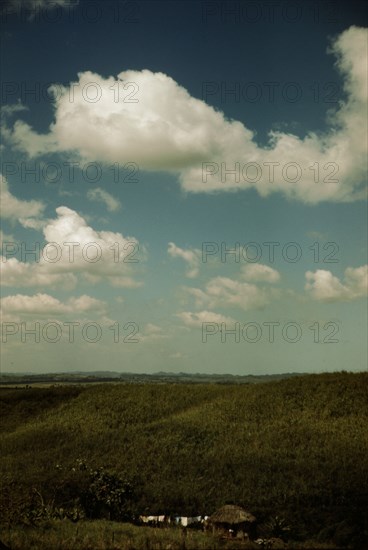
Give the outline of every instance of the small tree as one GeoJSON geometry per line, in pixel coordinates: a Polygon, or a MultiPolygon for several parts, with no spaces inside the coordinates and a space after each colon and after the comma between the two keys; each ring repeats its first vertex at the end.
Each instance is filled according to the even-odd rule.
{"type": "Polygon", "coordinates": [[[291,528],[286,519],[278,516],[275,516],[270,519],[266,525],[266,527],[269,532],[270,536],[283,539],[283,540],[287,540],[290,536],[291,528]]]}
{"type": "Polygon", "coordinates": [[[85,517],[93,519],[102,518],[119,521],[131,520],[133,516],[133,504],[135,496],[132,484],[116,473],[107,471],[102,467],[96,469],[88,468],[84,459],[78,459],[72,469],[64,469],[61,465],[57,465],[58,474],[52,492],[52,499],[46,499],[39,489],[33,488],[32,501],[24,517],[27,522],[35,523],[40,520],[66,518],[76,521],[85,517]]]}
{"type": "Polygon", "coordinates": [[[111,520],[122,521],[132,519],[132,511],[131,506],[134,496],[133,486],[127,480],[123,480],[119,475],[105,471],[103,467],[89,471],[90,483],[88,489],[81,496],[81,503],[85,511],[87,516],[93,518],[106,517],[111,520]]]}

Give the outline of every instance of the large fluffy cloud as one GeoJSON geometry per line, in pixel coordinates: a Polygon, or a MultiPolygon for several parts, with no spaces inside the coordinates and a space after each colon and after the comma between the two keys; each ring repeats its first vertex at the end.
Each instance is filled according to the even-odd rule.
{"type": "Polygon", "coordinates": [[[118,76],[105,78],[90,72],[78,73],[79,80],[68,87],[54,86],[55,102],[55,119],[48,134],[39,135],[27,124],[18,120],[7,136],[13,144],[33,156],[52,151],[78,152],[82,158],[106,163],[134,161],[143,169],[173,171],[177,173],[184,189],[194,192],[226,191],[254,186],[263,197],[276,190],[288,196],[311,203],[327,200],[346,201],[360,199],[365,195],[362,186],[366,177],[366,160],[367,133],[366,116],[367,86],[366,74],[367,58],[367,29],[350,27],[334,41],[331,51],[337,58],[336,67],[343,76],[346,99],[330,118],[330,130],[321,136],[311,131],[301,138],[289,133],[271,132],[268,147],[259,147],[255,141],[253,133],[240,122],[228,119],[203,101],[191,97],[187,91],[167,75],[146,70],[121,72],[118,76]],[[225,176],[224,169],[233,169],[239,165],[238,180],[232,175],[225,176]],[[248,162],[257,163],[244,171],[244,165],[248,162]],[[203,163],[210,163],[203,170],[203,163]]]}
{"type": "Polygon", "coordinates": [[[305,288],[310,295],[316,300],[326,302],[350,301],[365,296],[368,290],[368,265],[356,268],[348,267],[345,271],[344,283],[342,282],[328,270],[318,270],[314,272],[308,271],[306,275],[307,282],[305,288]]]}

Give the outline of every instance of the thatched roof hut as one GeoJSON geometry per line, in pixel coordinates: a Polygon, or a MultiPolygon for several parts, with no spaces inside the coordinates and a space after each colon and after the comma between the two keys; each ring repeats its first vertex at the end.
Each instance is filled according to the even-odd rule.
{"type": "Polygon", "coordinates": [[[233,505],[225,505],[210,516],[209,521],[215,529],[233,532],[235,534],[241,531],[251,536],[255,534],[255,528],[256,518],[249,512],[239,506],[233,505]]]}

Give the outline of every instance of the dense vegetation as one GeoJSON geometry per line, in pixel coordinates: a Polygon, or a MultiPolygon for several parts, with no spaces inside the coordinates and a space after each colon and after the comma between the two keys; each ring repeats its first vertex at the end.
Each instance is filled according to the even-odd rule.
{"type": "Polygon", "coordinates": [[[363,547],[368,538],[367,508],[368,500],[368,373],[334,373],[298,377],[258,385],[176,384],[149,385],[105,384],[90,386],[65,386],[50,388],[2,389],[0,393],[2,416],[1,516],[4,527],[16,530],[16,524],[45,519],[45,509],[54,510],[75,521],[82,517],[100,517],[103,502],[115,498],[115,515],[121,505],[122,517],[111,517],[111,505],[107,506],[108,519],[125,519],[143,513],[158,514],[206,515],[228,502],[243,505],[257,517],[261,526],[277,515],[291,526],[290,536],[295,540],[313,539],[321,543],[331,541],[340,546],[363,547]]]}

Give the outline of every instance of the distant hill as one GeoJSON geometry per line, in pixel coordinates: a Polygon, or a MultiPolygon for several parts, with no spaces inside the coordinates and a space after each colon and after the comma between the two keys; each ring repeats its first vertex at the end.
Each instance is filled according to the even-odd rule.
{"type": "Polygon", "coordinates": [[[171,383],[230,383],[234,384],[255,383],[278,380],[292,377],[305,375],[305,373],[288,373],[261,375],[236,375],[224,373],[220,374],[188,373],[184,372],[176,373],[165,372],[161,371],[153,374],[107,371],[74,371],[63,373],[48,373],[44,374],[32,373],[4,373],[0,374],[0,384],[20,385],[24,384],[77,383],[86,383],[99,381],[112,382],[120,381],[131,383],[171,383]]]}

